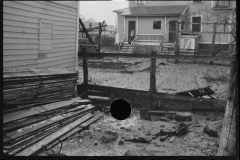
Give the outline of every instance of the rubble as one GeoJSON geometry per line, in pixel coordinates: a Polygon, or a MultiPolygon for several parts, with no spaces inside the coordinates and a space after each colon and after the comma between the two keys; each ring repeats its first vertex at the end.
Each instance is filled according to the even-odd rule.
{"type": "Polygon", "coordinates": [[[206,125],[203,130],[203,132],[207,134],[212,137],[218,137],[218,130],[214,127],[211,125],[206,125]]]}

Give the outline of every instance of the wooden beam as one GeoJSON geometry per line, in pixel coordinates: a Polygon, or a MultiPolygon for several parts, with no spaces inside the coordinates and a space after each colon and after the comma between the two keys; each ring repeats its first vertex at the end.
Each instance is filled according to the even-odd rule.
{"type": "Polygon", "coordinates": [[[98,46],[98,50],[100,54],[101,44],[101,34],[102,30],[101,32],[102,27],[101,29],[101,23],[99,23],[99,33],[98,46]]]}
{"type": "Polygon", "coordinates": [[[35,107],[20,111],[12,113],[5,115],[3,115],[3,123],[7,123],[12,121],[20,119],[33,115],[38,114],[55,109],[68,106],[72,104],[78,100],[78,103],[81,104],[87,104],[91,102],[90,100],[83,100],[85,99],[79,100],[79,98],[80,97],[76,98],[70,99],[72,100],[58,102],[44,105],[35,107]]]}
{"type": "Polygon", "coordinates": [[[156,51],[152,51],[152,53],[151,53],[154,58],[151,58],[151,64],[150,79],[150,92],[151,92],[155,93],[156,91],[156,58],[155,57],[157,53],[156,51]]]}
{"type": "Polygon", "coordinates": [[[50,135],[46,137],[40,141],[33,145],[27,148],[21,152],[15,155],[18,156],[29,156],[33,153],[40,149],[44,145],[46,145],[57,138],[66,133],[72,129],[78,126],[79,124],[84,122],[92,117],[93,115],[89,113],[89,114],[86,115],[73,122],[50,135]]]}
{"type": "MultiPolygon", "coordinates": [[[[62,141],[71,136],[75,133],[80,131],[81,130],[85,128],[91,124],[95,122],[99,119],[105,115],[102,113],[101,113],[88,120],[72,130],[63,135],[59,137],[59,140],[62,141]]],[[[46,149],[50,149],[50,148],[55,146],[60,142],[57,140],[55,140],[53,141],[47,145],[48,148],[46,149]]]]}
{"type": "Polygon", "coordinates": [[[212,54],[210,55],[215,56],[214,53],[215,40],[216,30],[216,23],[214,23],[213,26],[213,31],[212,44],[212,54]]]}
{"type": "MultiPolygon", "coordinates": [[[[43,130],[47,129],[51,127],[59,124],[59,122],[63,122],[74,118],[81,114],[83,114],[93,109],[95,107],[91,106],[82,105],[76,108],[77,109],[72,109],[71,114],[69,114],[65,116],[59,115],[55,115],[57,116],[48,119],[58,118],[59,119],[49,121],[45,123],[38,125],[32,128],[27,130],[20,133],[16,132],[18,131],[11,132],[7,134],[6,134],[9,138],[13,140],[23,136],[30,135],[33,133],[40,132],[43,130]]],[[[4,143],[8,141],[9,140],[4,140],[4,143]]]]}
{"type": "Polygon", "coordinates": [[[176,21],[176,36],[175,49],[175,55],[178,55],[178,51],[179,37],[179,23],[180,22],[176,21]]]}
{"type": "MultiPolygon", "coordinates": [[[[216,57],[208,56],[184,55],[180,55],[182,53],[190,53],[192,54],[194,52],[179,52],[179,55],[162,55],[157,54],[156,57],[156,59],[171,59],[188,60],[207,60],[217,60],[232,61],[236,58],[234,57],[216,57]]],[[[152,58],[153,56],[149,54],[137,54],[119,53],[89,53],[85,54],[80,54],[80,57],[116,57],[133,58],[152,58]]]]}
{"type": "Polygon", "coordinates": [[[80,18],[79,17],[79,22],[81,25],[83,29],[83,30],[90,42],[91,43],[93,44],[94,43],[91,38],[89,34],[88,33],[88,32],[85,27],[84,23],[82,22],[80,18]]]}

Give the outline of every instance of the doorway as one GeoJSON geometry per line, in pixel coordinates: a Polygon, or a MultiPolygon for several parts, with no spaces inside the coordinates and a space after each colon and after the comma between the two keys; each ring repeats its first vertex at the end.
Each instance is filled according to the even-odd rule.
{"type": "Polygon", "coordinates": [[[169,22],[169,42],[174,43],[176,41],[176,37],[177,25],[177,21],[176,20],[172,20],[170,21],[169,22]]]}
{"type": "Polygon", "coordinates": [[[135,36],[135,21],[129,21],[128,26],[128,42],[132,42],[135,36]]]}

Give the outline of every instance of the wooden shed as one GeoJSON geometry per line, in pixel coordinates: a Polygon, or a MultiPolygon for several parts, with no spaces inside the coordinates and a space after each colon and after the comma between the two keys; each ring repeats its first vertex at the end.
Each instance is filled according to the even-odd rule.
{"type": "Polygon", "coordinates": [[[79,8],[79,3],[76,1],[3,1],[3,65],[4,71],[15,70],[57,68],[65,68],[71,71],[76,71],[77,65],[77,51],[78,45],[77,41],[78,37],[78,23],[79,16],[78,12],[79,8]]]}

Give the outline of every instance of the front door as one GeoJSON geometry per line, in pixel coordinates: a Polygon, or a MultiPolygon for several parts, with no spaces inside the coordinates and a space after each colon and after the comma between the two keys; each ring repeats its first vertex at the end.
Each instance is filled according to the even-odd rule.
{"type": "Polygon", "coordinates": [[[178,21],[169,21],[169,42],[174,43],[176,40],[176,33],[177,29],[176,26],[177,28],[177,23],[176,22],[178,21]]]}
{"type": "Polygon", "coordinates": [[[129,23],[128,28],[128,41],[130,42],[134,39],[135,35],[135,21],[129,21],[128,25],[129,23]]]}

